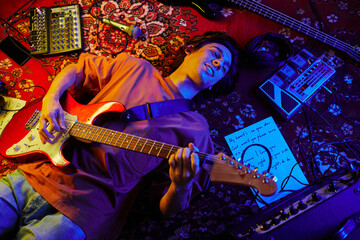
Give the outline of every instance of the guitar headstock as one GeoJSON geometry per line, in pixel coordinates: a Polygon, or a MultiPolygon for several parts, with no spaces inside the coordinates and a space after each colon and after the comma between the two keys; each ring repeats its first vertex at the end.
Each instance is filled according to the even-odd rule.
{"type": "Polygon", "coordinates": [[[247,166],[243,165],[229,157],[223,154],[221,154],[218,160],[213,162],[214,164],[210,172],[210,177],[212,182],[217,182],[242,185],[252,187],[257,189],[261,195],[266,196],[271,196],[276,192],[277,186],[274,178],[270,178],[264,175],[259,173],[255,170],[251,169],[247,166]]]}

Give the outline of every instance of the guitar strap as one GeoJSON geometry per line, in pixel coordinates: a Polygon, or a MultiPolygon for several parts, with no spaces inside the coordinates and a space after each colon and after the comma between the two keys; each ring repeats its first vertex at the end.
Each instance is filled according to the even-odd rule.
{"type": "Polygon", "coordinates": [[[152,103],[146,103],[146,104],[133,107],[124,111],[121,116],[121,120],[128,122],[138,121],[150,119],[159,117],[170,114],[188,111],[193,111],[193,106],[192,101],[188,99],[174,99],[176,100],[171,100],[152,103]]]}

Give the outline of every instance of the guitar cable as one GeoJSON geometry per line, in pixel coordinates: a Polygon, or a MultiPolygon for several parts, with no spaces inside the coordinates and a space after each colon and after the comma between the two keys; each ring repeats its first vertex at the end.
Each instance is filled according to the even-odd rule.
{"type": "Polygon", "coordinates": [[[240,158],[238,162],[241,162],[239,163],[243,164],[244,158],[244,156],[247,150],[251,147],[255,146],[262,147],[266,152],[268,156],[269,160],[268,168],[267,168],[266,172],[269,173],[272,166],[272,156],[270,150],[265,146],[261,144],[251,144],[249,145],[243,150],[240,158]]]}

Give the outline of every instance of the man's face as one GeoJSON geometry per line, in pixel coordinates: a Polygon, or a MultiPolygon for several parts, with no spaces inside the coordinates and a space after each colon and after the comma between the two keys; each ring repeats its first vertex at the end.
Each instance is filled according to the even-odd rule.
{"type": "Polygon", "coordinates": [[[188,71],[188,75],[199,88],[200,90],[205,89],[213,85],[223,78],[230,69],[231,63],[232,55],[229,49],[223,45],[218,43],[209,43],[196,50],[193,51],[187,55],[184,61],[187,67],[188,71]]]}

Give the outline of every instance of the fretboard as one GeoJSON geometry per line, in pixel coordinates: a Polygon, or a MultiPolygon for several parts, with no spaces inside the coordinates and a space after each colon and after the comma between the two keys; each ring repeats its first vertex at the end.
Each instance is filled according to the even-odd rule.
{"type": "Polygon", "coordinates": [[[137,136],[105,128],[84,123],[80,122],[76,122],[69,131],[70,135],[80,139],[104,144],[112,146],[146,154],[163,158],[168,158],[171,154],[176,152],[180,147],[137,136]]]}
{"type": "Polygon", "coordinates": [[[292,18],[282,13],[255,1],[247,0],[228,0],[228,1],[248,10],[263,16],[269,19],[279,23],[292,29],[299,32],[311,37],[336,48],[349,54],[349,56],[360,62],[359,51],[360,51],[359,47],[354,47],[349,44],[339,40],[336,38],[322,32],[295,19],[292,18]]]}

